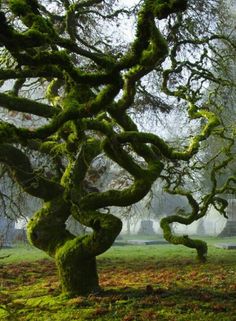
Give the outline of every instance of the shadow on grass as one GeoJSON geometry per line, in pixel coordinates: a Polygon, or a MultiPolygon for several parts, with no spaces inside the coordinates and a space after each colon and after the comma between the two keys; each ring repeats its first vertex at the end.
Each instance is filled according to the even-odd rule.
{"type": "Polygon", "coordinates": [[[0,270],[1,287],[0,292],[0,307],[2,306],[2,316],[0,308],[0,320],[41,321],[87,320],[108,321],[145,321],[149,320],[172,321],[213,321],[236,321],[235,311],[236,301],[236,266],[235,254],[219,250],[219,255],[210,256],[209,261],[205,264],[199,264],[193,259],[177,257],[167,258],[150,257],[145,259],[99,257],[99,270],[101,285],[104,290],[99,293],[92,294],[86,297],[78,297],[70,299],[61,296],[55,265],[52,260],[45,259],[38,261],[9,264],[2,264],[0,270]]]}

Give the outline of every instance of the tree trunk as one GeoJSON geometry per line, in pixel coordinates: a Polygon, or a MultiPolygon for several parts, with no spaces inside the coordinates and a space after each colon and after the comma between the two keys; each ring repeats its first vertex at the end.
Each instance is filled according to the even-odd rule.
{"type": "Polygon", "coordinates": [[[100,290],[96,265],[96,256],[104,252],[110,248],[122,227],[120,219],[110,214],[109,215],[100,213],[100,215],[96,212],[86,212],[84,224],[88,219],[90,227],[94,230],[92,234],[77,237],[72,240],[68,240],[65,244],[58,249],[55,256],[62,288],[62,292],[70,296],[83,295],[96,292],[100,290]]]}
{"type": "Polygon", "coordinates": [[[70,296],[83,295],[99,291],[99,284],[96,263],[96,256],[104,252],[110,248],[122,227],[122,223],[120,219],[110,214],[105,214],[94,211],[88,212],[78,212],[78,221],[94,229],[91,234],[76,237],[66,230],[65,222],[73,212],[75,216],[75,209],[72,210],[71,205],[66,203],[62,198],[57,198],[50,202],[46,202],[42,208],[33,216],[28,224],[27,230],[29,239],[33,245],[48,253],[51,256],[55,258],[62,289],[62,292],[70,296]]]}
{"type": "Polygon", "coordinates": [[[56,255],[56,262],[57,266],[62,289],[63,293],[70,296],[83,295],[96,292],[99,290],[99,284],[96,263],[96,257],[86,257],[85,253],[81,249],[83,244],[75,241],[77,240],[73,240],[67,242],[63,247],[59,249],[56,255]]]}

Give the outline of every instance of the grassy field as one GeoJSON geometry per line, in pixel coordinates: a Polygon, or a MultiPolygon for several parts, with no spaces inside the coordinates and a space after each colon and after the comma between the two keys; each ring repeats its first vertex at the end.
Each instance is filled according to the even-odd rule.
{"type": "Polygon", "coordinates": [[[9,256],[0,260],[0,320],[5,321],[64,321],[85,320],[108,321],[145,321],[149,320],[172,321],[236,321],[236,250],[225,250],[216,248],[213,244],[223,242],[236,242],[236,238],[222,240],[208,237],[209,253],[207,264],[200,264],[195,259],[195,252],[182,246],[164,245],[140,246],[115,246],[98,258],[98,263],[100,283],[104,291],[96,295],[68,299],[60,295],[59,285],[54,262],[42,252],[27,245],[16,246],[12,249],[0,249],[0,257],[9,256]]]}

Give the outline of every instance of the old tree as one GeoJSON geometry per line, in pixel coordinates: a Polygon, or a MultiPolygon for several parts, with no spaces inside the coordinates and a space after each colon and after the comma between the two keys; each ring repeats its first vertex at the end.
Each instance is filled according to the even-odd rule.
{"type": "MultiPolygon", "coordinates": [[[[143,0],[131,8],[123,8],[119,1],[86,0],[82,1],[59,0],[55,1],[12,0],[1,1],[0,24],[1,63],[0,77],[1,81],[0,104],[5,113],[0,123],[0,161],[7,169],[10,175],[26,193],[43,200],[43,207],[33,215],[28,225],[28,238],[32,244],[55,258],[63,292],[73,295],[88,293],[100,289],[96,267],[96,256],[107,250],[121,231],[122,221],[112,213],[111,206],[124,207],[136,203],[144,197],[158,179],[166,182],[166,188],[170,193],[184,195],[192,208],[189,213],[177,213],[162,220],[161,225],[166,239],[175,244],[181,244],[196,249],[200,260],[205,260],[207,246],[203,241],[191,239],[187,236],[177,236],[172,233],[171,222],[189,224],[205,215],[210,204],[216,206],[223,211],[227,203],[217,195],[225,191],[233,179],[229,179],[219,188],[214,174],[228,164],[231,158],[232,138],[224,136],[220,119],[210,107],[211,99],[205,105],[202,98],[205,79],[217,82],[217,77],[207,69],[211,57],[209,52],[218,36],[209,35],[202,39],[194,38],[194,27],[189,21],[187,26],[193,31],[187,33],[184,19],[188,20],[187,0],[143,0]],[[171,97],[170,104],[179,104],[185,109],[189,122],[194,119],[196,131],[192,137],[175,146],[156,133],[141,132],[133,116],[136,97],[148,87],[148,75],[155,71],[160,80],[155,90],[171,97]],[[211,169],[211,190],[203,196],[195,197],[191,189],[187,190],[182,180],[188,174],[186,168],[201,169],[196,157],[203,143],[213,134],[220,135],[228,141],[224,150],[227,155],[211,169]],[[122,189],[94,189],[87,175],[95,159],[101,155],[113,161],[129,174],[129,185],[122,189]],[[113,42],[104,30],[113,29],[112,33],[117,25],[132,15],[136,17],[134,39],[124,46],[118,41],[122,33],[113,42]],[[92,233],[76,237],[67,230],[65,223],[71,215],[82,224],[92,229],[92,233]],[[196,56],[186,54],[178,61],[178,52],[184,52],[185,48],[195,50],[196,56]],[[44,159],[45,166],[38,167],[34,159],[44,159]],[[186,74],[185,84],[182,77],[181,72],[186,74]]],[[[203,4],[199,0],[199,8],[204,11],[203,4]]]]}

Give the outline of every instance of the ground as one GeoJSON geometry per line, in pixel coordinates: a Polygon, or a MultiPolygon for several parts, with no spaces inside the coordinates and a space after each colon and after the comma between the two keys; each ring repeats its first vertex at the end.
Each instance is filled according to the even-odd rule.
{"type": "Polygon", "coordinates": [[[213,244],[221,242],[236,242],[236,238],[232,239],[208,239],[209,247],[209,258],[207,264],[201,264],[195,261],[195,252],[180,246],[168,245],[136,246],[114,246],[109,251],[98,258],[100,283],[104,291],[98,294],[71,299],[61,296],[54,262],[48,258],[43,253],[27,245],[16,247],[10,250],[8,249],[0,250],[0,256],[11,255],[0,261],[0,321],[12,321],[65,321],[83,320],[110,321],[145,321],[149,320],[166,321],[236,321],[235,309],[236,303],[236,251],[215,248],[213,244]]]}

